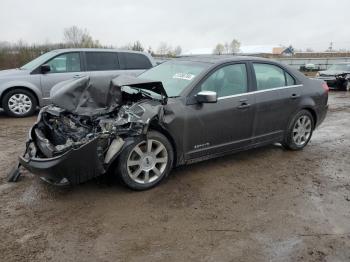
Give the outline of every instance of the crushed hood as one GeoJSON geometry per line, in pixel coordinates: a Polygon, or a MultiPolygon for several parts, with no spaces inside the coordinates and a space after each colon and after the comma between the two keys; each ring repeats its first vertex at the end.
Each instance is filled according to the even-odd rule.
{"type": "Polygon", "coordinates": [[[117,77],[112,80],[112,85],[116,87],[120,87],[127,86],[143,89],[145,89],[156,93],[162,96],[163,97],[167,98],[167,94],[165,90],[161,81],[156,81],[144,79],[139,78],[127,75],[122,75],[117,77]]]}
{"type": "Polygon", "coordinates": [[[166,101],[167,96],[161,81],[153,81],[130,76],[119,76],[113,79],[102,77],[95,77],[91,78],[85,75],[85,77],[77,78],[62,82],[56,85],[51,89],[50,98],[52,103],[57,106],[75,114],[90,116],[113,111],[114,109],[122,104],[122,87],[127,86],[149,90],[162,96],[163,102],[166,101]]]}

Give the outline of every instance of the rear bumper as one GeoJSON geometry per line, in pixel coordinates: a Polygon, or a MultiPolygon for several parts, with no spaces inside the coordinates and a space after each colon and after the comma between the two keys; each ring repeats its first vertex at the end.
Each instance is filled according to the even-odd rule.
{"type": "Polygon", "coordinates": [[[57,185],[68,182],[72,185],[75,185],[86,181],[103,173],[104,173],[104,168],[97,154],[98,139],[94,139],[78,148],[70,150],[61,155],[49,158],[42,158],[32,157],[28,158],[20,156],[19,159],[21,165],[32,173],[42,178],[46,181],[57,185]]]}
{"type": "Polygon", "coordinates": [[[337,85],[337,81],[335,77],[333,76],[319,76],[321,77],[317,77],[316,79],[325,81],[326,82],[328,86],[335,87],[337,85]]]}

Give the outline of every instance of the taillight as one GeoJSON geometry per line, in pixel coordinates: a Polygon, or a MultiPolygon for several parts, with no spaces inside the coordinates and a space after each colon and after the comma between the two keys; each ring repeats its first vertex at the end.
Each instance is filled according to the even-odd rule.
{"type": "Polygon", "coordinates": [[[322,85],[323,89],[327,92],[329,92],[329,88],[326,82],[323,82],[322,85]]]}

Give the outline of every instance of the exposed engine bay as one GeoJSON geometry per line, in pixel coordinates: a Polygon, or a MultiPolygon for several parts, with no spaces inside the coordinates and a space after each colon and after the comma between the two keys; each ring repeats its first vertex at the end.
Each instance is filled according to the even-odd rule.
{"type": "Polygon", "coordinates": [[[113,79],[110,84],[98,87],[87,77],[71,80],[60,84],[51,91],[51,97],[53,104],[42,108],[38,116],[38,120],[32,128],[30,132],[25,153],[20,159],[20,164],[34,173],[51,173],[52,183],[58,183],[57,179],[61,179],[64,173],[71,173],[76,177],[64,178],[72,184],[81,182],[106,172],[108,167],[118,155],[127,141],[147,133],[150,121],[160,121],[163,113],[162,105],[166,103],[161,83],[124,76],[113,79]],[[82,176],[74,173],[69,165],[64,162],[79,162],[80,167],[75,168],[75,173],[83,172],[82,176]],[[47,167],[40,166],[45,160],[50,161],[47,167]],[[57,157],[63,164],[56,165],[57,157]],[[153,95],[143,89],[153,91],[153,95]],[[82,161],[89,162],[83,165],[82,161]],[[56,164],[51,166],[53,160],[56,164]]]}
{"type": "MultiPolygon", "coordinates": [[[[104,139],[110,140],[117,137],[134,136],[141,135],[146,127],[149,119],[142,118],[145,112],[145,107],[142,106],[144,102],[150,103],[148,100],[142,100],[138,102],[121,106],[114,111],[106,114],[95,116],[79,116],[66,111],[54,106],[49,106],[42,109],[40,116],[40,120],[33,130],[36,138],[42,141],[46,141],[46,150],[42,150],[42,157],[52,157],[61,154],[70,149],[78,147],[97,137],[104,139]]],[[[156,101],[154,105],[160,105],[156,101]]],[[[146,107],[150,106],[147,103],[146,107]]]]}

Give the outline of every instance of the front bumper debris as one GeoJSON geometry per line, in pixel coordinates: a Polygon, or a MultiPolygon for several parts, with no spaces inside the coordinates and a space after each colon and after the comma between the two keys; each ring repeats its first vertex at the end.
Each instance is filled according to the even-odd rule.
{"type": "Polygon", "coordinates": [[[95,139],[83,145],[77,149],[72,149],[61,155],[50,158],[41,158],[33,157],[27,158],[24,156],[19,156],[19,161],[21,165],[32,173],[42,178],[46,181],[56,185],[62,184],[64,182],[68,181],[70,185],[75,185],[84,182],[101,174],[104,173],[104,169],[98,157],[97,151],[98,139],[95,139]]]}

